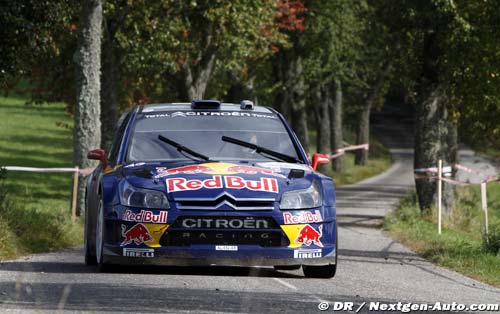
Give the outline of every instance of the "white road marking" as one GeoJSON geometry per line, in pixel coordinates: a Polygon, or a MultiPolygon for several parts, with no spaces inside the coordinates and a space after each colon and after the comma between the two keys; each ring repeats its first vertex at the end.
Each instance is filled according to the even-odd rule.
{"type": "MultiPolygon", "coordinates": [[[[279,283],[293,290],[298,290],[298,288],[293,285],[278,278],[271,278],[273,279],[279,283]]],[[[327,302],[328,304],[328,301],[322,299],[314,295],[310,294],[307,295],[313,298],[319,302],[327,302]]]]}
{"type": "Polygon", "coordinates": [[[294,290],[298,290],[298,288],[293,285],[282,280],[278,278],[273,278],[274,280],[283,285],[289,288],[294,290]]]}

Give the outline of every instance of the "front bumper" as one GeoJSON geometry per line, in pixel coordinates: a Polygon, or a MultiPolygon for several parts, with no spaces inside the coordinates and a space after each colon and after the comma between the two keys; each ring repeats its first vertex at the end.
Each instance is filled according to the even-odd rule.
{"type": "Polygon", "coordinates": [[[126,214],[126,208],[118,208],[115,216],[105,219],[106,231],[103,253],[104,262],[113,264],[198,266],[216,265],[223,266],[274,266],[297,265],[331,265],[336,264],[337,245],[336,240],[336,225],[334,208],[327,208],[290,212],[228,212],[168,211],[168,218],[159,211],[150,211],[132,210],[136,214],[143,214],[132,219],[126,214]],[[242,220],[241,224],[227,225],[234,227],[248,227],[248,229],[219,229],[204,225],[193,225],[196,220],[189,217],[200,217],[211,221],[221,219],[242,220]],[[145,217],[158,217],[156,222],[146,221],[145,217]],[[293,221],[297,217],[309,220],[307,221],[293,221]],[[188,221],[188,225],[178,224],[182,220],[188,221]],[[140,218],[141,222],[136,221],[140,218]]]}
{"type": "Polygon", "coordinates": [[[124,256],[124,250],[135,250],[133,249],[106,245],[104,248],[104,262],[112,264],[139,265],[191,266],[242,266],[246,267],[257,266],[311,265],[332,265],[336,264],[336,256],[337,252],[335,247],[318,249],[300,248],[295,249],[283,248],[269,249],[238,247],[238,251],[228,252],[214,251],[214,248],[167,248],[169,249],[161,248],[157,249],[143,248],[136,250],[150,250],[153,254],[148,257],[134,257],[124,256]],[[313,252],[321,253],[321,257],[311,257],[307,258],[293,257],[300,253],[308,255],[313,252]]]}

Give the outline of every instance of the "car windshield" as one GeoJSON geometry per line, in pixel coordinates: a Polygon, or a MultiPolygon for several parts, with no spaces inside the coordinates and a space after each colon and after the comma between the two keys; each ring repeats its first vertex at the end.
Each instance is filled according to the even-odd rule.
{"type": "Polygon", "coordinates": [[[267,156],[257,153],[252,149],[222,141],[222,136],[227,136],[258,145],[283,154],[299,159],[296,149],[285,127],[277,115],[269,113],[230,111],[170,111],[166,112],[143,113],[138,115],[128,151],[127,161],[177,161],[190,159],[184,152],[180,152],[174,147],[158,139],[159,134],[207,157],[211,160],[228,161],[233,160],[254,162],[274,160],[273,156],[267,156]]]}

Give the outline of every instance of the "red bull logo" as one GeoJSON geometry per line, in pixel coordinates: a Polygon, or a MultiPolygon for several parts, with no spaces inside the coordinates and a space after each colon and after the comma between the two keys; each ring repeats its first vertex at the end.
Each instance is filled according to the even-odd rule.
{"type": "Polygon", "coordinates": [[[312,244],[314,244],[320,247],[324,247],[320,240],[322,236],[322,232],[323,224],[318,227],[319,232],[313,228],[313,227],[308,224],[303,227],[300,231],[295,241],[297,243],[301,243],[304,245],[309,246],[312,244]]]}
{"type": "Polygon", "coordinates": [[[218,176],[220,175],[204,180],[198,180],[196,179],[188,180],[184,178],[168,178],[166,181],[167,192],[189,191],[198,190],[203,188],[210,189],[219,189],[223,188],[232,189],[246,189],[254,191],[260,191],[278,193],[278,181],[274,178],[263,177],[258,180],[247,180],[238,176],[218,176]]]}
{"type": "Polygon", "coordinates": [[[139,245],[145,242],[146,242],[154,240],[151,235],[150,235],[148,230],[143,224],[139,223],[132,227],[128,230],[126,230],[126,226],[122,224],[122,235],[124,238],[123,243],[122,241],[121,246],[129,245],[133,242],[137,245],[139,245]]]}
{"type": "Polygon", "coordinates": [[[138,213],[134,213],[134,212],[130,210],[126,210],[124,214],[123,215],[122,220],[126,221],[135,222],[158,223],[167,223],[167,218],[168,214],[166,211],[162,211],[158,214],[154,214],[153,211],[146,210],[142,210],[138,213]]]}
{"type": "Polygon", "coordinates": [[[209,163],[195,165],[190,165],[174,168],[168,169],[165,167],[156,167],[156,178],[159,178],[172,175],[179,174],[198,174],[202,173],[211,174],[239,174],[237,173],[253,175],[259,174],[275,176],[284,178],[285,176],[275,171],[275,170],[251,166],[243,165],[238,165],[229,163],[219,162],[213,162],[209,163]]]}

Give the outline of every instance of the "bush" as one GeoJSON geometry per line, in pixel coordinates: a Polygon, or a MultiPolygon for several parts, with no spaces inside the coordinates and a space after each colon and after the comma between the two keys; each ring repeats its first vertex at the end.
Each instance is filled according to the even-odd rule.
{"type": "Polygon", "coordinates": [[[500,224],[495,225],[491,226],[490,227],[489,233],[484,235],[483,238],[483,247],[485,251],[494,254],[499,254],[500,252],[500,224]]]}
{"type": "Polygon", "coordinates": [[[3,168],[0,165],[0,212],[6,207],[7,197],[7,193],[6,189],[4,185],[4,181],[7,175],[7,171],[3,168]]]}

